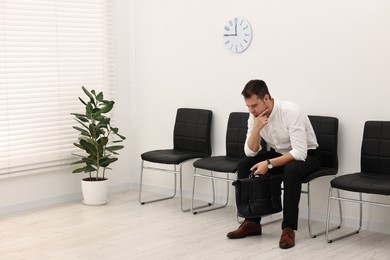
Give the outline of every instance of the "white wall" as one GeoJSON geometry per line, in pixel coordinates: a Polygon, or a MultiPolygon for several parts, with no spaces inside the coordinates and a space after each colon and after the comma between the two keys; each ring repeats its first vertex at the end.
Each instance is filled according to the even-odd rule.
{"type": "MultiPolygon", "coordinates": [[[[143,0],[134,2],[135,53],[134,116],[132,120],[138,124],[133,145],[135,149],[133,183],[138,181],[139,153],[153,149],[171,147],[175,111],[179,107],[195,107],[211,109],[214,113],[213,130],[213,154],[223,154],[227,115],[232,111],[246,111],[240,92],[248,80],[256,78],[264,79],[268,83],[271,93],[275,97],[293,101],[303,106],[309,114],[337,116],[340,120],[339,147],[340,173],[359,171],[360,148],[364,121],[372,119],[388,120],[390,75],[386,72],[390,66],[390,1],[350,0],[340,1],[282,0],[267,0],[256,1],[250,0],[200,0],[196,1],[188,0],[143,0]],[[232,54],[225,48],[222,37],[224,24],[234,16],[244,16],[250,23],[253,30],[253,40],[248,50],[240,54],[232,54]]],[[[385,232],[381,226],[388,226],[389,210],[375,207],[366,207],[365,220],[371,222],[368,228],[385,232]]],[[[313,184],[315,208],[317,217],[325,215],[329,177],[313,184]]],[[[168,187],[168,181],[155,174],[145,181],[151,188],[163,190],[168,187]]],[[[353,222],[357,212],[354,207],[348,207],[344,214],[353,222]]],[[[188,196],[191,189],[191,178],[185,181],[185,191],[188,196]]],[[[302,213],[306,209],[304,197],[301,204],[302,213]]],[[[188,166],[189,178],[193,169],[188,166]]]]}

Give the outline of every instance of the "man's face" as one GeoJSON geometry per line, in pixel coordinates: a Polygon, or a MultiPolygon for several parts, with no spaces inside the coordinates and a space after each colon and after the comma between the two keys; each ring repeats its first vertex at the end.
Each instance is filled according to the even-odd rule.
{"type": "Polygon", "coordinates": [[[246,106],[248,107],[248,111],[256,117],[262,113],[265,109],[267,109],[266,103],[262,100],[256,95],[253,95],[249,98],[245,99],[246,106]]]}

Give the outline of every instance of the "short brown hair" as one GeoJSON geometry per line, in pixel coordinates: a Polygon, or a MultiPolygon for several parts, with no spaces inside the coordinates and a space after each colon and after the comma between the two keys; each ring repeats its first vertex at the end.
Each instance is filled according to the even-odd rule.
{"type": "Polygon", "coordinates": [[[246,99],[251,97],[253,95],[257,95],[259,99],[263,99],[266,94],[268,94],[270,97],[271,98],[268,88],[266,84],[263,80],[250,80],[245,86],[242,92],[241,93],[246,99]]]}

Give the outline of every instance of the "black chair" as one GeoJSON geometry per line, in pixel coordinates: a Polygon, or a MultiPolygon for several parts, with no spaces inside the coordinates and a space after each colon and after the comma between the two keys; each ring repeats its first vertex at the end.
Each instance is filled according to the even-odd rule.
{"type": "MultiPolygon", "coordinates": [[[[321,165],[320,169],[307,175],[301,179],[302,183],[307,185],[306,190],[302,190],[301,193],[307,195],[308,211],[308,231],[310,236],[314,238],[325,233],[325,229],[317,233],[313,234],[312,228],[311,209],[311,192],[310,183],[320,177],[331,176],[336,175],[338,171],[338,132],[339,120],[334,117],[325,116],[309,115],[309,119],[313,127],[319,145],[318,149],[321,159],[321,165]]],[[[340,222],[337,226],[330,228],[333,230],[341,227],[341,203],[339,203],[340,217],[340,222]]],[[[263,224],[264,225],[278,221],[274,220],[263,224]]]]}
{"type": "MultiPolygon", "coordinates": [[[[320,154],[321,160],[321,165],[320,169],[306,176],[302,179],[302,183],[307,184],[307,190],[302,190],[302,194],[306,194],[308,196],[307,200],[308,204],[308,225],[309,235],[313,238],[317,236],[325,233],[325,230],[315,234],[313,234],[312,229],[311,209],[311,205],[310,186],[311,182],[320,177],[336,175],[338,171],[338,132],[339,120],[334,117],[325,116],[309,115],[309,119],[313,127],[319,145],[318,150],[320,154]]],[[[332,228],[332,230],[341,227],[341,204],[339,204],[340,216],[340,224],[332,228]]]]}
{"type": "Polygon", "coordinates": [[[364,126],[363,138],[362,140],[360,166],[361,166],[360,172],[345,174],[338,176],[331,181],[331,186],[329,190],[326,230],[326,240],[330,243],[334,241],[360,232],[362,224],[362,205],[366,204],[389,207],[390,204],[368,200],[362,200],[362,193],[381,195],[390,195],[390,121],[367,121],[364,126]],[[329,239],[329,227],[331,208],[331,200],[359,203],[359,225],[358,229],[352,232],[329,239]],[[332,195],[333,189],[351,192],[359,194],[359,199],[355,199],[347,197],[336,197],[332,195]]]}
{"type": "Polygon", "coordinates": [[[245,112],[232,112],[229,116],[226,135],[226,155],[220,156],[214,156],[201,159],[198,160],[193,163],[194,168],[192,197],[191,210],[193,214],[195,214],[225,207],[228,203],[229,199],[229,182],[237,179],[235,174],[233,178],[229,178],[231,173],[236,173],[238,162],[245,156],[244,147],[247,130],[247,124],[249,113],[245,112]],[[212,183],[212,188],[213,198],[212,202],[208,203],[209,207],[215,203],[215,195],[214,180],[219,180],[227,182],[226,191],[226,202],[222,205],[210,208],[200,211],[195,211],[194,205],[195,189],[196,181],[197,177],[202,178],[211,179],[212,183]],[[225,177],[215,176],[213,172],[222,173],[226,173],[225,177]],[[203,171],[206,170],[207,174],[203,171]]]}
{"type": "Polygon", "coordinates": [[[211,154],[211,142],[210,137],[211,133],[212,111],[203,109],[183,108],[179,108],[177,111],[173,135],[173,149],[155,150],[141,154],[142,161],[141,166],[141,170],[139,196],[139,202],[143,204],[174,198],[176,194],[177,181],[176,180],[176,175],[179,174],[180,183],[181,211],[187,211],[190,209],[184,209],[183,206],[182,171],[182,167],[185,162],[195,159],[209,157],[211,154]],[[173,195],[166,197],[145,201],[142,200],[142,185],[144,169],[155,170],[162,172],[173,173],[174,179],[174,186],[173,195]],[[150,166],[146,167],[143,163],[148,162],[155,164],[163,164],[159,166],[150,166]],[[161,167],[163,165],[173,165],[174,169],[173,170],[161,167]],[[176,166],[179,166],[179,170],[177,170],[176,166]]]}

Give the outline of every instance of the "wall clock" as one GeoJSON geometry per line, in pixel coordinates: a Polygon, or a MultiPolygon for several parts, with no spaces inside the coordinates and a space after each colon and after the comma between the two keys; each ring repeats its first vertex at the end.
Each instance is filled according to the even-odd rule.
{"type": "Polygon", "coordinates": [[[240,53],[246,50],[249,46],[251,42],[252,36],[252,31],[251,27],[249,23],[245,18],[241,17],[236,17],[229,20],[226,24],[224,28],[224,32],[223,37],[225,45],[229,50],[235,53],[240,53]]]}

